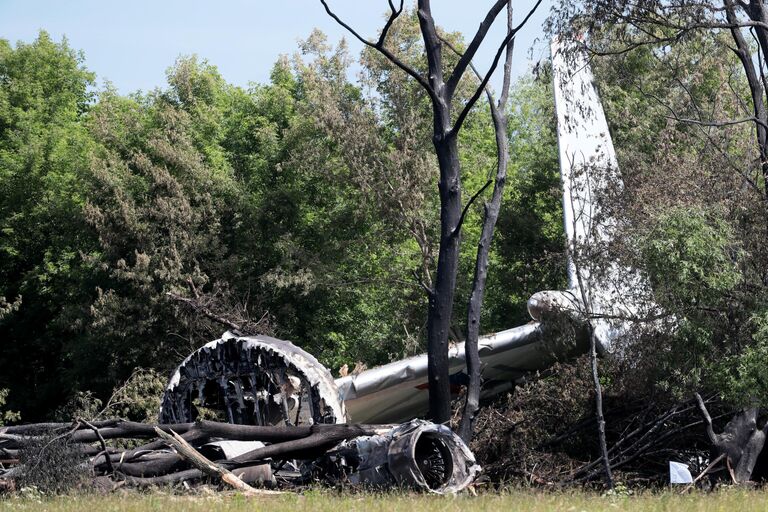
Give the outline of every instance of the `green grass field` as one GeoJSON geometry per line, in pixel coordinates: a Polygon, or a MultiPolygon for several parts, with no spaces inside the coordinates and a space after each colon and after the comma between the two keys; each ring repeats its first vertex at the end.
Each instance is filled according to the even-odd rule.
{"type": "Polygon", "coordinates": [[[158,493],[146,494],[112,494],[101,496],[67,496],[54,498],[22,497],[0,499],[0,510],[40,512],[153,512],[264,511],[296,512],[301,511],[340,512],[352,511],[369,512],[424,512],[428,511],[455,512],[512,511],[676,511],[735,512],[768,511],[768,491],[726,490],[710,494],[696,493],[683,496],[670,492],[642,494],[638,496],[614,497],[583,493],[548,493],[532,491],[516,491],[499,495],[488,494],[477,497],[466,496],[450,497],[398,494],[350,494],[340,495],[328,492],[319,492],[247,499],[240,495],[228,493],[213,493],[209,495],[177,496],[158,493]]]}

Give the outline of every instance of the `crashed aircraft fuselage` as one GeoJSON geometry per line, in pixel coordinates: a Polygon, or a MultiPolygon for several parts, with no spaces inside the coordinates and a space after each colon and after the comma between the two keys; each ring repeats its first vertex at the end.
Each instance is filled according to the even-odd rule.
{"type": "MultiPolygon", "coordinates": [[[[221,339],[210,342],[187,358],[172,376],[164,397],[160,421],[170,423],[194,420],[200,407],[213,408],[222,412],[225,422],[257,424],[292,424],[354,422],[363,423],[394,423],[426,415],[428,401],[426,353],[334,380],[329,372],[315,358],[288,342],[263,336],[242,336],[226,333],[221,339]]],[[[528,324],[485,336],[478,343],[483,366],[483,397],[489,397],[509,389],[530,373],[550,367],[553,362],[586,352],[588,344],[584,336],[564,336],[556,324],[564,318],[583,322],[588,316],[600,350],[609,352],[613,339],[626,328],[626,323],[616,319],[636,311],[636,306],[625,303],[632,290],[647,287],[636,271],[615,265],[598,275],[592,269],[577,265],[572,256],[568,266],[569,289],[564,291],[543,291],[533,295],[527,305],[533,321],[528,324]]],[[[553,68],[560,166],[563,186],[564,225],[570,256],[578,245],[607,242],[613,235],[613,220],[601,214],[597,197],[604,188],[621,183],[615,153],[590,69],[583,53],[566,51],[553,42],[553,68]]],[[[449,348],[450,373],[459,385],[465,368],[464,345],[456,344],[449,348]]]]}

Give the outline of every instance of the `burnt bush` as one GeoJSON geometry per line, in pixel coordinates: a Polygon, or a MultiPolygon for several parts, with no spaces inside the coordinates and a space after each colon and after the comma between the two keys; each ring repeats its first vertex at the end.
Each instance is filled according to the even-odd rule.
{"type": "Polygon", "coordinates": [[[47,434],[30,439],[19,451],[19,461],[22,471],[17,480],[17,488],[33,487],[43,493],[57,494],[69,491],[83,483],[89,475],[89,469],[87,463],[87,457],[84,453],[81,445],[70,442],[69,436],[58,434],[47,434]]]}
{"type": "Polygon", "coordinates": [[[564,431],[590,417],[593,392],[590,385],[587,362],[583,358],[571,364],[556,364],[545,374],[538,375],[529,382],[515,388],[514,392],[499,398],[482,409],[476,422],[476,435],[472,443],[472,447],[487,476],[495,483],[506,483],[510,482],[542,484],[547,482],[558,481],[570,470],[579,465],[579,454],[590,449],[583,444],[591,442],[578,436],[569,436],[554,450],[548,444],[564,431]]]}
{"type": "MultiPolygon", "coordinates": [[[[539,485],[548,486],[600,484],[603,474],[597,438],[594,396],[588,358],[584,356],[572,362],[557,364],[546,373],[537,376],[482,409],[477,421],[476,435],[471,445],[488,478],[496,485],[539,485]]],[[[693,399],[666,391],[639,377],[639,363],[626,358],[607,358],[600,361],[609,456],[616,480],[632,485],[652,486],[665,484],[668,477],[668,460],[688,463],[692,472],[700,471],[711,454],[700,415],[693,399]]],[[[710,394],[707,402],[720,422],[728,421],[730,407],[710,394]]]]}

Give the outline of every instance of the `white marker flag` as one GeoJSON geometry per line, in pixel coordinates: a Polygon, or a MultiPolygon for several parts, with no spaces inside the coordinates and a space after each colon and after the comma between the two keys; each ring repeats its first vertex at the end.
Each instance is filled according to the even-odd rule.
{"type": "Polygon", "coordinates": [[[692,483],[693,479],[687,465],[682,463],[677,462],[669,461],[670,483],[673,484],[685,484],[692,483]]]}

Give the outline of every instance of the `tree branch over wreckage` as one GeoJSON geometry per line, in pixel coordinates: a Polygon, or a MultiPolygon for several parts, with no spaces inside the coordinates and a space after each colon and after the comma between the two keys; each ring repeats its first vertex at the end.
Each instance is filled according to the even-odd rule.
{"type": "Polygon", "coordinates": [[[478,245],[472,290],[469,301],[466,339],[467,371],[470,382],[460,432],[465,441],[471,437],[473,419],[478,407],[480,387],[480,368],[477,342],[488,264],[488,254],[502,199],[508,161],[507,125],[505,112],[510,84],[512,45],[516,34],[528,21],[541,4],[539,0],[517,27],[512,24],[512,8],[510,0],[497,0],[488,11],[464,52],[454,49],[460,56],[454,69],[445,69],[442,54],[444,43],[433,18],[429,0],[418,0],[417,10],[428,70],[425,75],[407,65],[386,47],[386,33],[403,11],[403,1],[397,7],[390,1],[390,14],[376,42],[365,39],[334,12],[327,0],[320,0],[328,15],[364,44],[376,50],[417,81],[430,97],[433,116],[433,143],[440,171],[438,186],[440,194],[440,237],[438,261],[432,288],[428,288],[427,350],[428,354],[429,413],[434,421],[441,423],[449,421],[451,413],[451,396],[449,382],[449,337],[456,286],[463,214],[461,185],[462,173],[459,156],[458,136],[467,115],[485,91],[505,51],[502,92],[497,106],[489,94],[497,147],[497,169],[491,201],[486,204],[481,236],[478,245]],[[499,14],[507,7],[507,31],[486,74],[478,77],[479,83],[466,103],[460,106],[459,114],[454,117],[454,95],[460,81],[464,79],[476,53],[499,14]]]}

